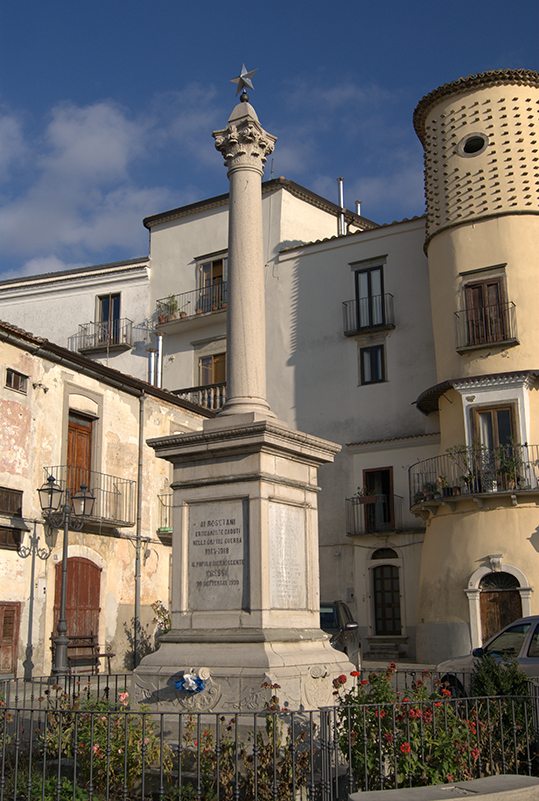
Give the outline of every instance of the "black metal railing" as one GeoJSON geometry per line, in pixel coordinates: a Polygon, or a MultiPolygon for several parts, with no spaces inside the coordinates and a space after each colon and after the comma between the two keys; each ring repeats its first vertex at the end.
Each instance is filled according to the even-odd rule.
{"type": "Polygon", "coordinates": [[[87,518],[89,522],[97,522],[118,527],[129,527],[135,524],[136,481],[97,472],[74,466],[63,465],[57,466],[44,467],[45,482],[51,474],[63,490],[69,488],[72,493],[77,492],[83,483],[90,490],[96,499],[91,517],[87,518]]]}
{"type": "Polygon", "coordinates": [[[536,703],[534,697],[506,697],[459,699],[440,696],[418,701],[404,698],[398,702],[340,706],[307,712],[263,711],[248,713],[151,712],[133,707],[127,690],[110,687],[99,696],[83,687],[75,697],[58,685],[51,685],[31,704],[8,705],[0,707],[0,798],[21,800],[49,798],[139,799],[166,798],[231,799],[292,801],[300,797],[330,801],[359,790],[378,790],[463,781],[501,774],[537,775],[536,703]]]}
{"type": "Polygon", "coordinates": [[[79,325],[79,332],[71,340],[73,349],[79,351],[85,351],[98,350],[110,348],[129,348],[133,346],[132,328],[133,324],[132,321],[126,318],[114,320],[90,322],[79,325]]]}
{"type": "Polygon", "coordinates": [[[343,302],[343,321],[344,335],[349,336],[373,329],[386,329],[395,327],[393,296],[388,294],[365,297],[343,302]]]}
{"type": "Polygon", "coordinates": [[[463,495],[523,491],[537,491],[539,484],[539,446],[531,445],[508,445],[490,449],[479,446],[456,446],[443,455],[421,461],[409,467],[410,506],[450,496],[454,498],[463,495]]]}
{"type": "Polygon", "coordinates": [[[173,390],[173,394],[177,395],[181,398],[189,401],[210,410],[218,410],[222,408],[226,401],[226,381],[216,383],[177,390],[173,390]]]}
{"type": "Polygon", "coordinates": [[[375,494],[377,495],[357,496],[346,499],[346,533],[351,536],[375,533],[381,533],[389,531],[402,530],[403,497],[396,495],[391,495],[375,494]]]}
{"type": "Polygon", "coordinates": [[[157,301],[157,311],[158,323],[164,323],[183,318],[206,313],[219,311],[225,309],[227,305],[227,282],[222,282],[176,295],[172,294],[157,301]]]}
{"type": "Polygon", "coordinates": [[[516,308],[514,302],[507,302],[478,307],[473,307],[455,312],[456,320],[456,328],[457,350],[469,347],[476,347],[508,341],[513,341],[517,340],[516,315],[516,308]]]}

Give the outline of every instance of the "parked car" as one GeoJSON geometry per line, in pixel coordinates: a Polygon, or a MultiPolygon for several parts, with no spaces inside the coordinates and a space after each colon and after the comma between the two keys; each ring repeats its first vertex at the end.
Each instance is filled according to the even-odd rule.
{"type": "Polygon", "coordinates": [[[481,648],[474,649],[471,654],[450,659],[439,664],[436,669],[442,681],[447,683],[456,695],[468,694],[470,690],[470,678],[477,660],[485,654],[489,654],[501,660],[506,656],[516,658],[522,671],[530,678],[539,677],[539,616],[530,616],[515,621],[507,626],[494,636],[481,648]]]}
{"type": "Polygon", "coordinates": [[[357,622],[353,618],[349,608],[345,602],[339,600],[332,602],[322,602],[320,608],[320,626],[323,631],[330,635],[330,643],[332,647],[345,653],[350,661],[359,669],[361,661],[360,656],[361,646],[357,622]]]}

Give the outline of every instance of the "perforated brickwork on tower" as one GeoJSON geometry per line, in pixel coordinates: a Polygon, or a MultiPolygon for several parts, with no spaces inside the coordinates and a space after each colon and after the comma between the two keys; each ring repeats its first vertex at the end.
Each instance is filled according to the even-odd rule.
{"type": "Polygon", "coordinates": [[[539,213],[539,73],[524,71],[500,71],[471,77],[437,89],[419,103],[414,115],[414,124],[425,151],[425,192],[428,218],[427,227],[427,242],[438,232],[452,225],[504,214],[519,213],[539,213]]]}

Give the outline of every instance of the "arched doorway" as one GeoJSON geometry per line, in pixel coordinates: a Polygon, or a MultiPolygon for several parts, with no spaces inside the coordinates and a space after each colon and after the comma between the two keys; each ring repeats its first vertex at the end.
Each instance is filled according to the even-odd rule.
{"type": "MultiPolygon", "coordinates": [[[[67,560],[67,581],[66,604],[67,636],[71,637],[97,635],[99,631],[101,568],[91,561],[81,557],[72,557],[67,560]]],[[[62,562],[55,566],[55,593],[53,638],[56,637],[60,603],[62,562]]]]}
{"type": "Polygon", "coordinates": [[[503,628],[522,616],[522,606],[521,595],[519,591],[520,583],[514,575],[504,572],[493,572],[484,576],[479,583],[480,595],[481,634],[483,643],[503,628]]]}

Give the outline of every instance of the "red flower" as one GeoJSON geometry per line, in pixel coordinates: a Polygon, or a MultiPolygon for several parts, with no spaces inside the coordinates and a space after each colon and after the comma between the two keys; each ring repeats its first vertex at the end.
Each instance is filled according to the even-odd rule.
{"type": "Polygon", "coordinates": [[[409,754],[411,750],[411,746],[407,741],[400,746],[400,751],[404,754],[409,754]]]}
{"type": "Polygon", "coordinates": [[[347,680],[347,678],[345,674],[342,674],[338,676],[338,680],[341,684],[345,684],[347,680]]]}
{"type": "Polygon", "coordinates": [[[356,677],[360,675],[360,672],[358,671],[354,671],[350,672],[350,674],[352,677],[356,677]]]}

